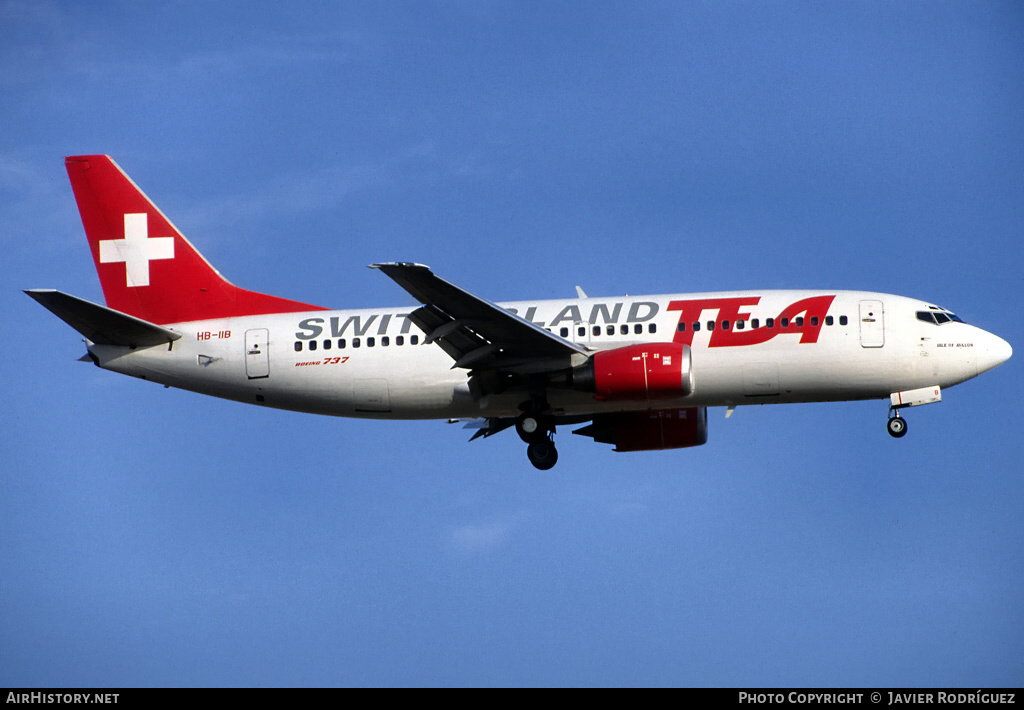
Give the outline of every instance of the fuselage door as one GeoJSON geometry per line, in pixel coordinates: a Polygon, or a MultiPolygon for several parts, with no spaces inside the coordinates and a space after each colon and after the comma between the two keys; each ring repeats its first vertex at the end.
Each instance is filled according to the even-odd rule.
{"type": "Polygon", "coordinates": [[[862,347],[869,348],[880,347],[884,346],[884,309],[882,301],[872,300],[864,300],[859,302],[860,338],[862,347]]]}
{"type": "Polygon", "coordinates": [[[586,321],[578,321],[573,323],[570,340],[576,344],[584,346],[589,346],[591,342],[591,327],[586,321]]]}
{"type": "Polygon", "coordinates": [[[264,378],[269,377],[269,349],[268,345],[269,337],[268,329],[250,329],[245,332],[246,372],[249,379],[264,378]]]}

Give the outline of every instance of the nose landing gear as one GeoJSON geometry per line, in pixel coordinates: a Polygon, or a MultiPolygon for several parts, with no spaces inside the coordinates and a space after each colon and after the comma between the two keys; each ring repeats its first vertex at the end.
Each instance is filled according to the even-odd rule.
{"type": "Polygon", "coordinates": [[[895,438],[902,438],[907,432],[907,423],[900,415],[898,409],[890,407],[887,428],[889,434],[895,438]]]}
{"type": "Polygon", "coordinates": [[[900,409],[907,407],[911,407],[934,403],[942,401],[940,385],[932,385],[925,387],[892,393],[890,397],[889,418],[887,424],[888,433],[895,438],[902,438],[907,433],[907,423],[900,415],[900,409]]]}

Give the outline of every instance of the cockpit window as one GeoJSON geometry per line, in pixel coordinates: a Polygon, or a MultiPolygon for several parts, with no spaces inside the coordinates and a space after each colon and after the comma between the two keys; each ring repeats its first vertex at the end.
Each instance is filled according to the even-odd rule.
{"type": "Polygon", "coordinates": [[[952,312],[929,305],[929,310],[925,311],[918,311],[916,314],[917,319],[926,322],[933,323],[939,325],[949,322],[964,322],[952,312]]]}

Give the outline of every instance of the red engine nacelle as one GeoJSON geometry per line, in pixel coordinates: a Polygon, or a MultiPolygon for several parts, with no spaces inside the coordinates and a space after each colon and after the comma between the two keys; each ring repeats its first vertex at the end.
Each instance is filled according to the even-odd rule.
{"type": "Polygon", "coordinates": [[[617,414],[612,424],[615,452],[671,449],[702,445],[707,442],[707,426],[706,407],[669,410],[654,410],[617,414]]]}
{"type": "Polygon", "coordinates": [[[691,354],[689,345],[673,343],[655,343],[628,346],[595,353],[586,364],[574,369],[573,374],[574,387],[595,393],[595,399],[607,401],[641,401],[671,399],[687,396],[693,391],[693,383],[691,354]]]}
{"type": "Polygon", "coordinates": [[[671,449],[702,445],[707,442],[707,416],[705,407],[694,408],[624,412],[596,416],[592,424],[573,432],[581,435],[593,437],[596,442],[615,444],[615,451],[622,452],[671,449]]]}

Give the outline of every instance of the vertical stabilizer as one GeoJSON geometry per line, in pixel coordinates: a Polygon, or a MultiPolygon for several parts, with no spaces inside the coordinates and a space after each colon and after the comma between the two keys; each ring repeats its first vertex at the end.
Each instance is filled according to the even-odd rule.
{"type": "Polygon", "coordinates": [[[323,310],[319,307],[238,288],[222,277],[120,168],[110,157],[103,155],[69,156],[65,162],[107,304],[110,308],[158,324],[261,314],[323,310]]]}

